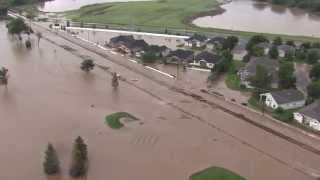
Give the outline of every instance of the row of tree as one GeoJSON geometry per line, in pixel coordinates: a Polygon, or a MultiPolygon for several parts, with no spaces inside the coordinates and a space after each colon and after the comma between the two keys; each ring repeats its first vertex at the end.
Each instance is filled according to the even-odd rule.
{"type": "MultiPolygon", "coordinates": [[[[82,138],[80,136],[76,138],[76,139],[73,146],[72,155],[71,166],[69,172],[70,176],[75,177],[79,177],[85,175],[87,171],[88,167],[88,157],[87,146],[82,138]]],[[[60,164],[57,153],[52,144],[49,143],[45,152],[45,156],[43,164],[44,172],[48,175],[54,175],[59,173],[60,171],[60,164]]]]}

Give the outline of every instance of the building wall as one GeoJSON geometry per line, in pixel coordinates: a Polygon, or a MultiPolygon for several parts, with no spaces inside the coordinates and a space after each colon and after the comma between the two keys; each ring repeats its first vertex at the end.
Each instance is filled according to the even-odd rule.
{"type": "Polygon", "coordinates": [[[301,100],[303,101],[299,101],[286,104],[281,104],[280,107],[286,110],[292,109],[296,109],[304,106],[306,102],[304,101],[306,100],[301,100]]]}
{"type": "Polygon", "coordinates": [[[320,131],[320,122],[317,120],[313,118],[307,116],[303,114],[296,112],[298,113],[294,113],[294,119],[298,122],[305,125],[310,127],[316,130],[320,131]]]}
{"type": "Polygon", "coordinates": [[[305,100],[297,101],[284,104],[278,104],[274,98],[272,97],[271,93],[268,93],[261,95],[266,97],[265,102],[266,106],[272,108],[272,109],[276,109],[280,107],[285,110],[296,109],[304,106],[305,104],[305,100]]]}

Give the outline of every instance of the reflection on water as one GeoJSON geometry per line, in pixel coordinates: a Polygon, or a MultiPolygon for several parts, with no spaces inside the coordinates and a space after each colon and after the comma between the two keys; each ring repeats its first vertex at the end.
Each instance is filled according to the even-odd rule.
{"type": "Polygon", "coordinates": [[[215,16],[207,16],[198,18],[192,22],[196,25],[203,27],[208,27],[224,29],[245,31],[258,32],[268,33],[285,34],[291,35],[310,36],[315,36],[320,37],[320,33],[318,30],[320,27],[320,16],[315,14],[309,13],[303,10],[294,8],[287,8],[282,6],[278,6],[272,5],[266,3],[249,0],[235,0],[230,3],[222,6],[226,10],[225,13],[215,16]]]}
{"type": "Polygon", "coordinates": [[[138,1],[144,1],[142,0],[51,0],[53,1],[48,1],[41,3],[38,5],[38,9],[41,11],[48,12],[60,12],[65,11],[78,9],[83,6],[94,4],[112,2],[119,2],[138,1]]]}

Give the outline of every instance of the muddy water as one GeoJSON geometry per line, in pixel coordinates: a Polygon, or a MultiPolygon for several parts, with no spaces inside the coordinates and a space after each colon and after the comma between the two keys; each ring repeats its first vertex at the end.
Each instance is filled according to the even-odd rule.
{"type": "Polygon", "coordinates": [[[320,31],[319,33],[320,23],[320,16],[298,9],[288,8],[280,6],[275,6],[251,0],[234,0],[230,3],[226,4],[221,7],[227,10],[223,13],[215,16],[207,16],[198,18],[193,21],[194,24],[201,27],[208,27],[224,29],[245,31],[256,32],[269,33],[306,36],[315,36],[320,37],[320,31]]]}
{"type": "Polygon", "coordinates": [[[59,12],[73,10],[78,9],[83,6],[94,4],[102,3],[115,2],[120,2],[139,1],[145,1],[143,0],[54,0],[50,1],[44,2],[38,5],[38,9],[41,11],[48,12],[59,12]]]}
{"type": "MultiPolygon", "coordinates": [[[[4,24],[0,22],[0,45],[1,55],[0,64],[8,67],[10,76],[8,90],[0,86],[0,179],[13,180],[27,179],[40,180],[46,179],[42,171],[43,153],[48,142],[52,142],[56,148],[61,162],[62,173],[61,177],[49,178],[56,180],[70,179],[67,174],[71,150],[71,142],[78,135],[82,135],[89,145],[90,168],[86,180],[121,179],[160,180],[167,179],[186,180],[191,173],[211,166],[220,166],[228,168],[250,179],[259,180],[281,179],[286,180],[313,180],[304,172],[319,173],[320,158],[315,155],[246,123],[217,109],[211,109],[207,106],[164,90],[160,87],[153,87],[159,96],[171,97],[171,101],[178,104],[183,104],[187,112],[196,112],[208,121],[212,121],[218,128],[213,128],[195,118],[172,107],[165,101],[154,97],[126,83],[120,83],[119,91],[114,91],[110,86],[111,77],[103,71],[97,68],[88,75],[78,70],[81,59],[42,39],[40,48],[28,50],[7,38],[4,24]],[[105,115],[117,111],[127,111],[139,118],[139,122],[128,124],[124,129],[117,131],[111,130],[105,126],[103,120],[105,115]]],[[[129,72],[122,72],[128,79],[138,77],[140,83],[144,83],[147,88],[151,82],[136,75],[127,76],[129,72]]],[[[106,60],[106,66],[115,66],[106,60]]],[[[81,53],[92,55],[88,52],[81,51],[81,53]]]]}

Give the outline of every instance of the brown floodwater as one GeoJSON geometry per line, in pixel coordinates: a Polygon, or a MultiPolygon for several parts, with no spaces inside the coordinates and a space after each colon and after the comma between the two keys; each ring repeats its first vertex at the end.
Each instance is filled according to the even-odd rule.
{"type": "Polygon", "coordinates": [[[320,16],[312,13],[307,12],[303,10],[294,8],[288,8],[281,6],[271,5],[266,3],[250,0],[232,0],[232,2],[221,6],[226,10],[224,13],[214,16],[210,16],[200,17],[194,20],[193,23],[198,26],[203,27],[207,27],[223,29],[244,31],[255,32],[267,33],[282,34],[304,36],[313,36],[320,37],[320,16]]]}
{"type": "MultiPolygon", "coordinates": [[[[9,85],[7,90],[1,85],[0,90],[0,179],[11,180],[20,180],[24,179],[41,180],[47,179],[42,170],[43,155],[47,143],[51,142],[55,147],[59,156],[62,171],[61,176],[48,178],[52,180],[69,180],[68,172],[72,143],[76,136],[81,135],[88,143],[90,165],[87,177],[81,180],[129,179],[150,180],[161,180],[165,179],[186,180],[192,173],[211,166],[222,166],[238,173],[250,180],[314,180],[313,176],[320,174],[320,157],[293,144],[264,131],[218,109],[211,108],[193,99],[173,92],[136,73],[129,71],[77,46],[71,44],[52,34],[44,33],[44,37],[54,40],[58,44],[72,46],[73,52],[69,52],[45,40],[41,40],[39,49],[36,45],[32,50],[27,50],[19,43],[10,39],[7,35],[4,22],[0,22],[0,66],[6,66],[9,70],[9,85]],[[96,62],[103,63],[129,80],[134,79],[139,81],[133,81],[140,89],[128,83],[120,82],[119,90],[112,90],[111,85],[111,76],[101,69],[96,68],[88,74],[81,71],[79,65],[82,59],[77,56],[75,52],[93,57],[96,62]],[[126,124],[126,127],[120,130],[112,130],[103,123],[105,115],[119,111],[126,111],[138,117],[139,121],[126,124]],[[189,114],[194,113],[202,119],[215,125],[214,127],[189,114]],[[184,109],[175,108],[172,103],[184,109]],[[145,92],[150,91],[155,95],[145,92]]],[[[35,37],[31,36],[34,42],[35,37]]]]}

